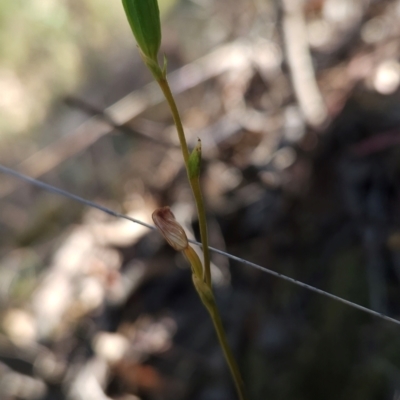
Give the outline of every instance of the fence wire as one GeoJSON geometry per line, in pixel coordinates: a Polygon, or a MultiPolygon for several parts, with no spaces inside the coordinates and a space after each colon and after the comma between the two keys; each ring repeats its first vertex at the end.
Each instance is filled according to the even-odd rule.
{"type": "MultiPolygon", "coordinates": [[[[209,247],[210,251],[225,256],[230,259],[237,262],[251,267],[273,276],[301,287],[308,290],[326,297],[376,317],[395,324],[400,325],[400,321],[389,316],[340,297],[282,274],[257,264],[215,248],[209,247]]],[[[24,181],[49,192],[62,196],[88,206],[99,210],[117,218],[122,218],[143,226],[152,230],[156,230],[156,227],[124,214],[120,213],[101,205],[51,185],[30,177],[0,164],[0,172],[24,181]]],[[[189,240],[190,243],[202,247],[201,243],[193,240],[189,240]]]]}

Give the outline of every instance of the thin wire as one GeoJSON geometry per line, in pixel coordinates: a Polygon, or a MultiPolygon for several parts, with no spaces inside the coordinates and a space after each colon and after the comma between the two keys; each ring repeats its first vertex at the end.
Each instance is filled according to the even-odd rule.
{"type": "MultiPolygon", "coordinates": [[[[378,312],[322,290],[292,278],[241,258],[212,247],[208,247],[212,252],[217,253],[245,265],[249,266],[276,277],[326,297],[384,320],[400,325],[400,321],[390,317],[382,313],[378,312]]],[[[47,191],[70,199],[93,208],[97,209],[115,217],[125,219],[153,230],[156,230],[156,227],[136,219],[112,210],[106,207],[83,198],[66,191],[32,178],[0,164],[0,172],[15,177],[47,191]]],[[[193,240],[189,240],[190,243],[201,246],[201,243],[193,240]]]]}
{"type": "Polygon", "coordinates": [[[0,164],[0,172],[13,176],[17,178],[25,181],[35,186],[43,189],[49,192],[57,194],[81,203],[93,208],[100,210],[112,216],[125,219],[151,229],[155,230],[156,227],[136,219],[128,216],[124,214],[119,213],[99,204],[90,201],[66,191],[45,183],[25,175],[14,170],[6,167],[0,164]]]}

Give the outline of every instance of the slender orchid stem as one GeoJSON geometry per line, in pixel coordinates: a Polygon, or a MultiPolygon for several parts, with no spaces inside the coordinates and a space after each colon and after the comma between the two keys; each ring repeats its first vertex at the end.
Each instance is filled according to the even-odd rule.
{"type": "Polygon", "coordinates": [[[185,255],[188,259],[192,266],[194,284],[201,300],[208,311],[213,322],[218,338],[221,347],[232,376],[240,400],[246,400],[243,382],[240,372],[232,352],[229,346],[223,326],[213,294],[212,287],[207,227],[206,214],[200,185],[199,176],[191,176],[189,166],[189,162],[190,156],[182,123],[178,109],[169,85],[165,75],[161,74],[161,76],[154,75],[168,103],[175,123],[186,168],[191,188],[194,196],[197,209],[204,260],[204,269],[202,268],[201,263],[197,255],[189,245],[184,251],[185,255]]]}
{"type": "Polygon", "coordinates": [[[196,263],[196,259],[192,260],[190,256],[188,258],[192,265],[193,274],[192,276],[194,285],[202,302],[206,308],[213,322],[218,339],[231,373],[236,389],[238,396],[240,400],[246,400],[245,390],[241,374],[230,347],[228,343],[224,328],[222,322],[212,290],[201,278],[197,276],[194,266],[196,263]]]}
{"type": "Polygon", "coordinates": [[[238,394],[240,400],[246,400],[244,385],[239,369],[230,347],[228,343],[219,312],[215,303],[211,309],[207,308],[213,322],[218,338],[221,347],[223,351],[232,376],[235,383],[236,390],[238,394]]]}
{"type": "MultiPolygon", "coordinates": [[[[210,257],[208,245],[208,237],[206,215],[203,199],[200,186],[199,178],[189,178],[189,180],[194,197],[198,215],[204,262],[204,281],[211,287],[211,278],[210,257]]],[[[166,78],[162,76],[163,77],[158,77],[157,81],[164,94],[170,108],[178,134],[186,169],[188,173],[189,156],[190,156],[183,127],[179,112],[168,82],[166,78]]]]}

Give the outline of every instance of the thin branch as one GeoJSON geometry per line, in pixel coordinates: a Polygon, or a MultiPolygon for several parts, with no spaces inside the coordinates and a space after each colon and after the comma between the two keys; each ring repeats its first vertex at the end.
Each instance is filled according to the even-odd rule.
{"type": "Polygon", "coordinates": [[[315,128],[319,128],[327,121],[328,115],[324,100],[317,84],[307,37],[307,28],[303,11],[304,0],[283,0],[283,7],[284,11],[283,20],[283,29],[287,61],[289,65],[294,91],[303,114],[308,124],[315,128]]]}
{"type": "MultiPolygon", "coordinates": [[[[400,321],[378,312],[317,288],[257,264],[209,246],[209,251],[225,256],[230,259],[259,270],[266,273],[326,297],[344,304],[348,306],[364,312],[373,316],[395,324],[400,325],[400,321]]],[[[78,202],[87,206],[97,209],[117,218],[122,218],[141,225],[152,230],[157,229],[152,225],[148,224],[124,214],[119,213],[99,204],[85,199],[61,189],[32,178],[0,164],[0,172],[9,175],[52,193],[59,195],[78,202]]],[[[201,247],[201,243],[193,240],[188,241],[201,247]]]]}
{"type": "MultiPolygon", "coordinates": [[[[122,133],[140,137],[140,138],[151,142],[158,145],[161,145],[168,148],[180,148],[179,146],[173,143],[165,141],[158,136],[157,138],[150,134],[146,123],[144,121],[137,119],[127,123],[118,123],[111,117],[107,111],[97,107],[83,99],[71,96],[69,96],[64,99],[65,104],[81,111],[92,117],[101,117],[109,126],[122,133]]],[[[160,126],[158,130],[162,130],[160,126]]]]}
{"type": "MultiPolygon", "coordinates": [[[[38,178],[51,170],[66,160],[85,150],[111,131],[110,126],[101,116],[97,115],[88,119],[78,127],[47,146],[34,153],[19,163],[16,168],[20,173],[25,174],[29,173],[32,177],[38,178]]],[[[248,49],[242,42],[238,41],[220,47],[203,57],[168,74],[168,79],[175,94],[182,93],[237,66],[244,59],[248,49]]],[[[156,82],[151,82],[140,89],[129,94],[104,110],[111,119],[118,125],[124,124],[139,116],[146,110],[163,102],[164,98],[156,82]]],[[[18,188],[18,181],[4,181],[0,187],[0,198],[7,196],[18,188]]]]}

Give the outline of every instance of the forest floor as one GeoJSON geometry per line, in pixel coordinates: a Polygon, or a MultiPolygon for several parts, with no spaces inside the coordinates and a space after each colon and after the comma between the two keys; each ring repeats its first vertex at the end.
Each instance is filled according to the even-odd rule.
{"type": "MultiPolygon", "coordinates": [[[[394,318],[400,317],[400,24],[400,1],[322,0],[272,2],[225,0],[217,1],[184,1],[165,21],[163,49],[168,59],[171,85],[178,103],[191,147],[201,138],[203,147],[202,180],[212,246],[394,318]]],[[[187,262],[166,245],[158,233],[2,175],[0,222],[1,259],[0,268],[0,399],[55,400],[71,399],[166,400],[234,400],[234,389],[211,323],[194,290],[187,262]]],[[[340,400],[400,399],[400,327],[218,254],[212,254],[212,270],[217,302],[251,400],[340,400]]],[[[39,149],[26,148],[19,152],[0,151],[4,165],[149,224],[156,207],[169,205],[191,238],[199,238],[196,216],[173,123],[161,95],[138,59],[134,67],[125,58],[109,84],[99,88],[99,81],[63,99],[63,107],[50,115],[46,125],[65,133],[51,140],[47,133],[39,149]]]]}

